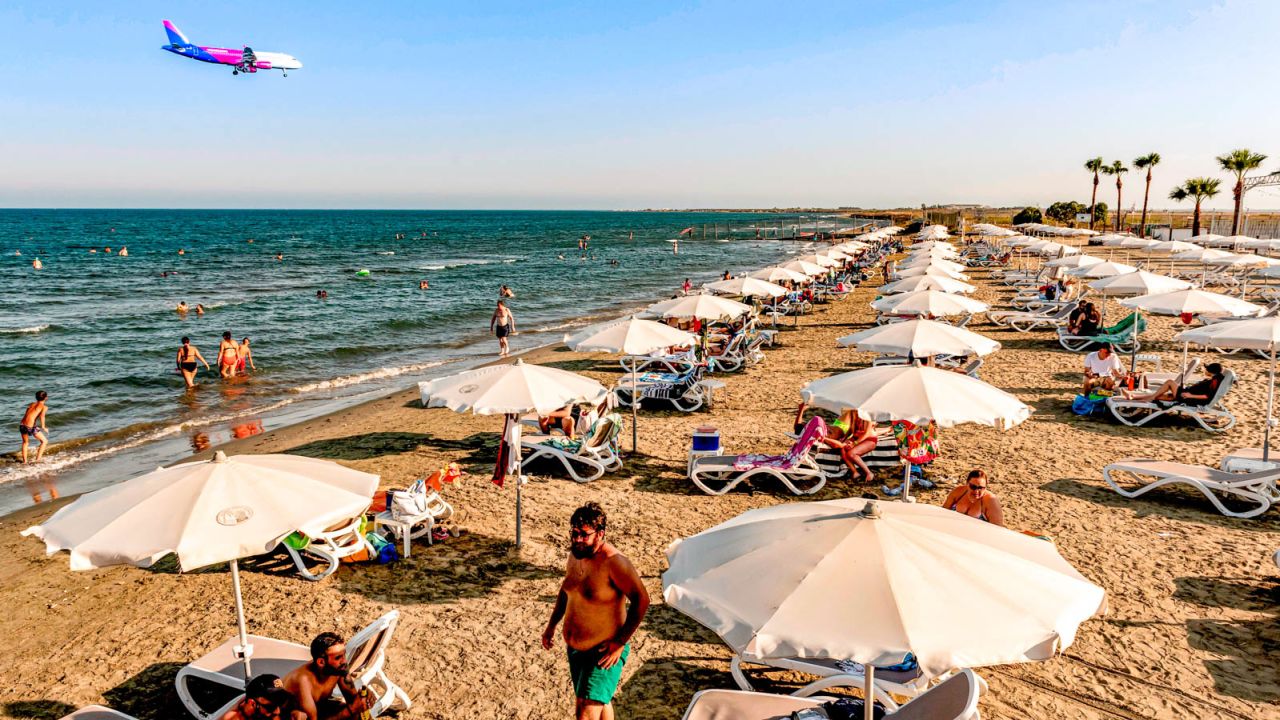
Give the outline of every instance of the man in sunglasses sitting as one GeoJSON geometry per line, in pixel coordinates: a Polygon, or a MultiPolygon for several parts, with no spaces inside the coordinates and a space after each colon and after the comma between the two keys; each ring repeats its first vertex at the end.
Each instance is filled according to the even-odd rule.
{"type": "Polygon", "coordinates": [[[281,717],[281,713],[289,703],[291,697],[278,677],[272,674],[263,674],[253,678],[247,685],[244,698],[234,707],[222,716],[219,720],[275,720],[281,717]]]}

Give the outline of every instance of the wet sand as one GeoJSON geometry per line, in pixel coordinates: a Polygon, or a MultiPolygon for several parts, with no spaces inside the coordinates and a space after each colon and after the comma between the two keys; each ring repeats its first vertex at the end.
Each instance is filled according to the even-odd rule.
{"type": "MultiPolygon", "coordinates": [[[[304,643],[323,629],[349,634],[393,607],[404,615],[388,655],[388,671],[416,702],[405,718],[571,718],[572,699],[563,647],[544,652],[538,638],[552,606],[567,550],[567,521],[574,508],[591,499],[610,513],[609,539],[635,562],[656,602],[636,636],[615,705],[622,718],[679,718],[695,690],[732,686],[726,649],[713,634],[660,603],[666,544],[752,508],[796,500],[778,486],[708,498],[683,478],[689,435],[698,424],[719,426],[729,451],[782,452],[803,382],[867,364],[871,356],[835,347],[834,338],[868,325],[874,289],[865,287],[782,330],[765,363],[725,379],[714,408],[691,414],[647,410],[640,415],[641,450],[621,471],[584,486],[554,474],[533,477],[524,492],[525,548],[514,551],[514,490],[489,483],[501,419],[421,409],[415,389],[226,445],[227,452],[287,452],[325,458],[381,475],[383,488],[399,487],[452,460],[471,474],[445,491],[464,534],[429,547],[419,541],[411,558],[389,566],[349,565],[322,583],[305,582],[281,562],[255,562],[243,578],[250,632],[304,643]]],[[[1200,495],[1176,489],[1126,501],[1102,483],[1100,467],[1123,457],[1153,457],[1214,465],[1230,450],[1260,443],[1267,362],[1244,354],[1224,358],[1242,379],[1226,403],[1242,420],[1235,429],[1218,436],[1177,420],[1137,429],[1069,413],[1083,357],[1063,351],[1048,333],[1019,334],[981,322],[970,326],[1005,343],[983,366],[982,379],[1022,397],[1035,415],[1008,433],[971,425],[942,431],[942,454],[929,473],[940,487],[919,497],[935,504],[972,467],[988,469],[1010,526],[1050,534],[1065,558],[1109,592],[1109,614],[1085,623],[1064,656],[1047,663],[979,669],[991,686],[979,705],[985,718],[1280,718],[1280,574],[1269,558],[1280,544],[1275,509],[1257,520],[1224,519],[1200,495]]],[[[229,638],[235,629],[226,567],[181,575],[170,566],[71,573],[65,554],[45,558],[42,543],[16,533],[53,512],[47,504],[0,519],[1,633],[10,639],[11,660],[0,667],[0,711],[6,717],[52,717],[89,702],[108,704],[143,719],[185,717],[171,682],[179,667],[229,638]]],[[[528,358],[614,383],[622,372],[615,358],[554,348],[528,358]]],[[[1144,348],[1176,366],[1182,348],[1171,341],[1177,320],[1155,318],[1144,348]]],[[[939,596],[936,609],[960,622],[998,623],[981,608],[955,607],[939,596]]],[[[789,692],[800,678],[781,672],[753,672],[759,688],[789,692]]],[[[973,271],[981,299],[1003,306],[1004,295],[983,271],[973,271]]],[[[845,480],[830,482],[815,500],[859,494],[869,489],[845,480]]]]}

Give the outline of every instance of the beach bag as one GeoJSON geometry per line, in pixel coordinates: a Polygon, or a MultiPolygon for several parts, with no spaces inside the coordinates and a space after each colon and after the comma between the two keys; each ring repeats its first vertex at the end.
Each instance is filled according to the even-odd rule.
{"type": "Polygon", "coordinates": [[[399,555],[396,546],[381,535],[375,532],[369,532],[366,536],[366,540],[372,550],[373,559],[379,564],[387,564],[395,561],[399,559],[399,555]]]}
{"type": "Polygon", "coordinates": [[[402,520],[415,518],[424,514],[427,509],[426,492],[414,492],[410,490],[388,490],[387,506],[394,520],[402,520]]]}
{"type": "MultiPolygon", "coordinates": [[[[865,705],[862,698],[842,698],[824,704],[820,706],[830,720],[862,720],[865,716],[865,705]]],[[[885,717],[886,713],[885,709],[878,704],[873,706],[873,717],[878,720],[885,717]]]]}
{"type": "Polygon", "coordinates": [[[1071,409],[1073,413],[1083,416],[1087,416],[1099,414],[1105,411],[1106,405],[1105,399],[1095,399],[1081,395],[1076,395],[1072,402],[1071,409]]]}

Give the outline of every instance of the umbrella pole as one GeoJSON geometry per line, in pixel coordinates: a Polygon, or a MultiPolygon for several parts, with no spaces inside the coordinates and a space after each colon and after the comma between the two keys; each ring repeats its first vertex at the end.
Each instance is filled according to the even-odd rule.
{"type": "Polygon", "coordinates": [[[874,666],[867,662],[864,666],[864,720],[874,720],[874,666]]]}
{"type": "Polygon", "coordinates": [[[1141,320],[1141,310],[1135,309],[1134,335],[1133,342],[1133,348],[1131,354],[1130,376],[1136,374],[1136,357],[1138,353],[1140,331],[1139,333],[1139,324],[1141,320]]]}
{"type": "Polygon", "coordinates": [[[229,562],[234,592],[236,614],[238,627],[239,645],[234,648],[235,654],[242,659],[245,683],[247,684],[251,677],[251,658],[253,649],[248,639],[243,604],[238,564],[238,559],[234,559],[229,562]]]}
{"type": "Polygon", "coordinates": [[[1270,354],[1269,388],[1266,421],[1264,432],[1263,453],[1262,458],[1265,463],[1269,460],[1269,440],[1272,418],[1275,390],[1276,362],[1276,357],[1275,344],[1271,343],[1270,354]]]}
{"type": "Polygon", "coordinates": [[[911,462],[906,462],[903,481],[903,487],[902,500],[905,502],[910,502],[910,489],[912,469],[913,465],[911,462]]]}
{"type": "Polygon", "coordinates": [[[631,375],[632,377],[632,402],[631,406],[632,416],[633,444],[633,454],[637,454],[638,440],[638,429],[637,425],[638,413],[639,395],[637,375],[637,366],[638,362],[633,356],[632,361],[631,375]]]}

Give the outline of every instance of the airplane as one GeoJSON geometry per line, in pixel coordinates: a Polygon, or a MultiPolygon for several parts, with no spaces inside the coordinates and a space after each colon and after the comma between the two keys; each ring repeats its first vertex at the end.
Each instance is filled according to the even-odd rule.
{"type": "Polygon", "coordinates": [[[303,68],[303,64],[291,55],[274,52],[256,52],[246,46],[238,50],[234,49],[192,45],[183,33],[170,20],[164,20],[163,24],[170,42],[161,49],[189,58],[205,62],[233,66],[233,76],[242,73],[255,73],[259,70],[281,69],[283,76],[287,76],[287,70],[303,68]]]}

